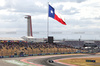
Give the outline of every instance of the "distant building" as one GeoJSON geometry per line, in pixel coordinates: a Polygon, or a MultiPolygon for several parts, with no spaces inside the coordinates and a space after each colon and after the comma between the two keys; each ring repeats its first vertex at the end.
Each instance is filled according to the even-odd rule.
{"type": "Polygon", "coordinates": [[[27,36],[29,36],[33,37],[32,32],[32,27],[31,16],[30,15],[26,15],[26,17],[25,17],[27,20],[27,36]]]}
{"type": "Polygon", "coordinates": [[[27,36],[28,37],[24,36],[22,37],[25,41],[30,42],[46,42],[46,39],[44,38],[34,38],[30,36],[31,37],[27,36]]]}
{"type": "Polygon", "coordinates": [[[24,41],[24,39],[19,37],[20,38],[16,37],[0,37],[0,40],[7,41],[5,40],[10,40],[14,41],[15,40],[20,41],[24,41]]]}
{"type": "Polygon", "coordinates": [[[27,20],[27,36],[24,36],[22,37],[25,41],[30,42],[47,42],[45,40],[47,39],[41,38],[34,38],[32,32],[32,25],[31,16],[30,15],[26,15],[26,17],[25,17],[27,20]]]}

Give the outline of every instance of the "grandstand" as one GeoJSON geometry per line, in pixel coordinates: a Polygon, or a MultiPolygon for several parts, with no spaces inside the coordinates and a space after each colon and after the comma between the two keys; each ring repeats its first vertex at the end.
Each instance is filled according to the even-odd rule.
{"type": "MultiPolygon", "coordinates": [[[[71,41],[67,40],[69,41],[63,41],[59,42],[57,41],[56,43],[52,43],[40,42],[28,42],[22,39],[19,40],[18,38],[18,40],[13,38],[9,38],[11,39],[9,41],[6,37],[6,39],[0,39],[0,56],[5,56],[20,55],[18,56],[25,54],[23,55],[37,54],[38,55],[46,53],[44,54],[52,53],[56,53],[54,54],[59,53],[63,53],[78,52],[80,50],[82,52],[88,52],[88,51],[81,48],[76,48],[76,46],[82,47],[83,46],[85,41],[76,41],[78,40],[73,41],[69,40],[71,41]]],[[[94,41],[95,44],[100,47],[100,41],[94,41]]],[[[100,52],[100,48],[99,47],[98,52],[100,52]]]]}
{"type": "Polygon", "coordinates": [[[0,48],[1,52],[0,50],[0,56],[9,56],[17,54],[15,55],[21,55],[21,53],[24,54],[34,54],[47,53],[58,53],[71,52],[77,52],[75,51],[79,50],[72,47],[70,47],[66,45],[59,44],[53,43],[54,44],[44,43],[40,42],[42,43],[35,43],[23,41],[1,41],[0,44],[0,48]]]}
{"type": "MultiPolygon", "coordinates": [[[[64,41],[61,43],[69,46],[75,47],[79,46],[77,47],[83,47],[83,46],[85,42],[86,44],[87,40],[80,40],[82,41],[74,40],[67,40],[69,41],[64,41]]],[[[100,41],[98,40],[88,40],[88,43],[92,43],[90,41],[94,42],[99,48],[100,46],[100,41]]]]}

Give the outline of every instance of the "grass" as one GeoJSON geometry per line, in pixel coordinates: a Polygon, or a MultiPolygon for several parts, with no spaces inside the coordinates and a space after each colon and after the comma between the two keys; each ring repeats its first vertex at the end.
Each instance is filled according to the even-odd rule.
{"type": "Polygon", "coordinates": [[[59,60],[59,61],[64,63],[73,64],[79,66],[100,66],[100,57],[97,57],[93,58],[77,58],[69,59],[59,60]],[[96,60],[96,62],[86,62],[86,60],[96,60]]]}

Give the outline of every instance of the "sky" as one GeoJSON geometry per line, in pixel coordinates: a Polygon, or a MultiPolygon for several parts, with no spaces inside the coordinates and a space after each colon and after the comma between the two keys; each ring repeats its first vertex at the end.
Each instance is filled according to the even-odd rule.
{"type": "Polygon", "coordinates": [[[32,23],[33,37],[38,38],[46,38],[47,36],[47,30],[48,8],[48,2],[49,2],[51,6],[55,8],[56,11],[62,15],[65,19],[65,21],[67,25],[63,25],[55,20],[49,17],[49,36],[53,36],[56,39],[64,39],[65,37],[66,41],[68,39],[85,39],[100,40],[100,7],[100,0],[0,0],[0,37],[18,37],[27,36],[27,21],[24,17],[26,16],[24,15],[31,15],[32,19],[32,23]]]}

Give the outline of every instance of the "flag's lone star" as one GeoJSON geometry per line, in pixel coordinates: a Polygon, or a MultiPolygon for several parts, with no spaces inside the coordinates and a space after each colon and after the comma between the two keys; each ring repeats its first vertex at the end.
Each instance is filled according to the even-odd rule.
{"type": "Polygon", "coordinates": [[[53,11],[51,10],[52,15],[53,13],[53,11]]]}

